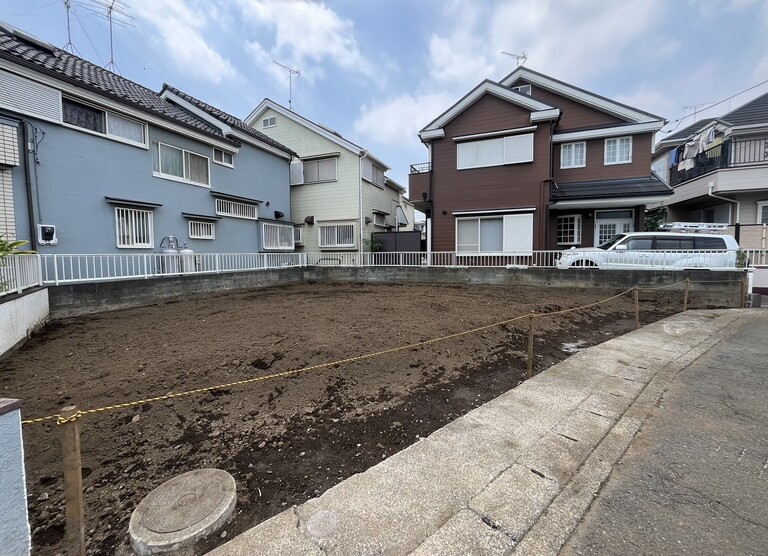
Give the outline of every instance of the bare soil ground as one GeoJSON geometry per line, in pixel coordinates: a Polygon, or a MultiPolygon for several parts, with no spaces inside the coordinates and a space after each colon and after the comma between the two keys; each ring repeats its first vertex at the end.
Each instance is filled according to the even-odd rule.
{"type": "MultiPolygon", "coordinates": [[[[168,479],[194,468],[217,467],[232,473],[238,485],[237,511],[225,532],[200,543],[189,552],[200,555],[291,505],[299,504],[402,449],[477,406],[520,384],[526,374],[527,320],[371,358],[243,386],[88,415],[80,420],[89,555],[130,554],[127,530],[131,513],[146,494],[168,479]]],[[[307,284],[197,297],[50,323],[21,349],[0,363],[0,396],[22,398],[24,420],[54,414],[67,404],[89,409],[306,367],[452,334],[534,312],[542,313],[577,307],[610,297],[615,291],[479,286],[425,286],[307,284]]],[[[64,516],[61,454],[57,424],[51,421],[24,426],[29,505],[35,555],[61,554],[64,516]]],[[[633,303],[629,295],[599,306],[536,320],[536,373],[567,357],[564,344],[593,345],[634,329],[633,303]]],[[[642,301],[642,322],[647,323],[681,310],[679,295],[660,293],[642,301]]]]}

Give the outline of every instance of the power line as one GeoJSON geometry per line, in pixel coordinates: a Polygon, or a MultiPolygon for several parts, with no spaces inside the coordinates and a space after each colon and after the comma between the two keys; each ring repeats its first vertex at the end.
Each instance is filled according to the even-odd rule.
{"type": "MultiPolygon", "coordinates": [[[[768,83],[768,79],[767,79],[757,84],[732,95],[726,98],[711,104],[712,105],[705,109],[707,110],[730,100],[740,95],[756,88],[767,83],[768,83]]],[[[678,123],[673,129],[663,131],[663,133],[671,133],[675,131],[679,128],[681,123],[688,118],[695,117],[698,112],[696,110],[691,114],[689,114],[673,121],[678,123]]],[[[696,106],[702,106],[701,104],[696,106]]]]}

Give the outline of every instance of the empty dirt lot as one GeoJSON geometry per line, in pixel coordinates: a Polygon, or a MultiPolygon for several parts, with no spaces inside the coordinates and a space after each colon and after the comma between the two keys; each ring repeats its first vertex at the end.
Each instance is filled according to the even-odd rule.
{"type": "MultiPolygon", "coordinates": [[[[236,517],[227,525],[225,539],[218,533],[191,551],[200,554],[293,504],[299,504],[402,449],[478,405],[519,384],[525,377],[529,322],[525,319],[449,339],[364,359],[240,386],[89,415],[80,420],[89,554],[129,554],[127,527],[131,512],[149,491],[177,474],[201,467],[219,467],[234,475],[239,490],[236,517]]],[[[50,323],[20,350],[0,362],[0,396],[22,398],[24,420],[54,414],[70,403],[84,410],[262,376],[389,349],[489,325],[532,312],[543,313],[587,305],[618,293],[611,290],[565,290],[517,287],[353,285],[309,284],[197,297],[50,323]]],[[[23,426],[34,554],[51,555],[62,552],[64,509],[60,444],[55,421],[23,426]]],[[[628,295],[607,303],[563,315],[536,319],[536,372],[568,356],[566,344],[592,345],[634,329],[633,299],[628,295]]],[[[650,322],[681,310],[679,291],[642,297],[642,322],[650,322]]]]}

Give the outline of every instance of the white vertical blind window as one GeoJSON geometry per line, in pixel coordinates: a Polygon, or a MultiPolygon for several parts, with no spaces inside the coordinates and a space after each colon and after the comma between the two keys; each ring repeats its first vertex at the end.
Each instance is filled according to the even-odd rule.
{"type": "Polygon", "coordinates": [[[320,238],[320,248],[326,248],[342,247],[349,248],[355,246],[354,235],[354,224],[341,224],[339,225],[323,225],[319,226],[320,238]]]}
{"type": "Polygon", "coordinates": [[[293,226],[267,223],[263,223],[262,227],[263,233],[263,239],[264,249],[281,249],[279,250],[293,249],[294,245],[293,226]]]}
{"type": "Polygon", "coordinates": [[[522,163],[533,161],[533,134],[519,135],[476,141],[457,143],[457,169],[464,169],[522,163]]]}
{"type": "Polygon", "coordinates": [[[117,244],[117,248],[153,248],[153,215],[152,211],[115,207],[116,224],[117,244]]]}

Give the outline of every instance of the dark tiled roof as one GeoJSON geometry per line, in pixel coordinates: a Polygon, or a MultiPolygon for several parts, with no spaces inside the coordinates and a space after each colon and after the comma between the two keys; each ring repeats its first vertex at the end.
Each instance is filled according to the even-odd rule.
{"type": "Polygon", "coordinates": [[[55,48],[51,51],[31,42],[22,39],[0,26],[0,57],[50,76],[150,113],[183,126],[239,145],[239,143],[225,137],[218,129],[199,119],[175,105],[164,101],[158,93],[76,56],[55,48]]]}
{"type": "Polygon", "coordinates": [[[294,156],[299,156],[289,148],[257,130],[253,127],[241,120],[182,91],[168,84],[164,84],[163,91],[167,90],[183,99],[201,110],[225,123],[225,124],[261,141],[294,156]]]}
{"type": "Polygon", "coordinates": [[[719,118],[735,126],[755,124],[768,124],[768,92],[726,114],[719,118]]]}
{"type": "Polygon", "coordinates": [[[723,119],[724,118],[704,118],[668,136],[661,139],[661,142],[670,143],[682,144],[691,136],[696,134],[713,122],[723,119]]]}
{"type": "Polygon", "coordinates": [[[586,199],[597,199],[631,197],[656,196],[667,194],[672,195],[673,192],[671,188],[655,177],[648,177],[613,180],[606,180],[585,182],[559,183],[551,188],[551,201],[586,199]]]}

